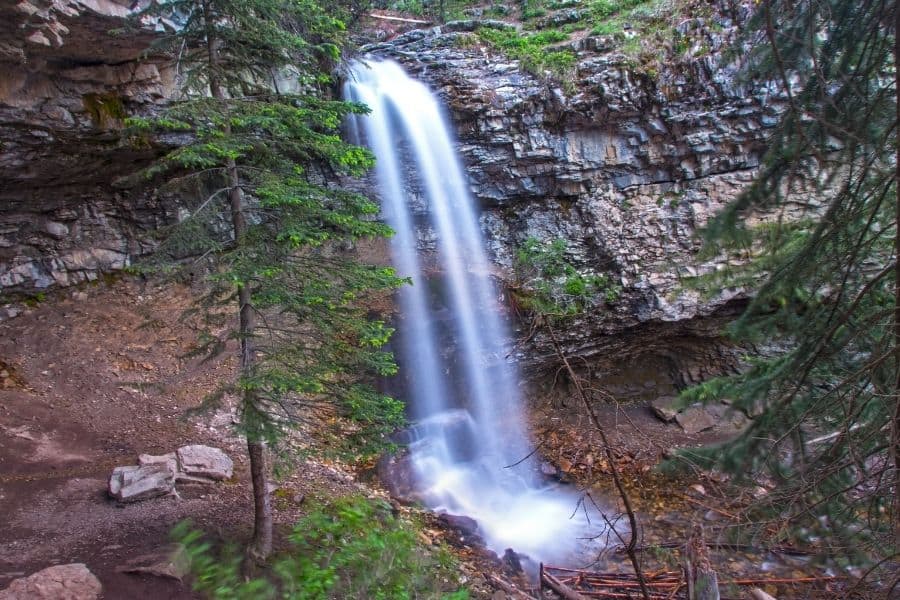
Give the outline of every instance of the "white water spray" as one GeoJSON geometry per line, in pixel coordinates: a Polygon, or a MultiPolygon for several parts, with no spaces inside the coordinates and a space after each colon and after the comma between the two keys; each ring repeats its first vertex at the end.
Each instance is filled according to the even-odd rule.
{"type": "Polygon", "coordinates": [[[409,375],[414,438],[410,448],[422,497],[432,509],[474,517],[489,547],[502,555],[506,547],[540,560],[562,558],[579,545],[579,539],[590,534],[583,506],[579,509],[578,496],[548,487],[536,474],[534,461],[524,458],[531,450],[525,428],[518,373],[507,357],[510,349],[503,346],[509,336],[503,321],[475,207],[437,99],[425,85],[409,77],[399,65],[389,60],[354,64],[344,97],[370,106],[371,113],[352,124],[375,155],[385,218],[396,232],[391,245],[397,272],[413,281],[400,292],[403,335],[399,361],[409,375]],[[413,173],[424,194],[431,225],[437,236],[438,285],[424,273],[417,250],[416,221],[410,206],[408,174],[413,173]],[[451,353],[444,347],[449,336],[457,346],[451,353]],[[452,376],[454,359],[460,361],[458,376],[452,376]]]}

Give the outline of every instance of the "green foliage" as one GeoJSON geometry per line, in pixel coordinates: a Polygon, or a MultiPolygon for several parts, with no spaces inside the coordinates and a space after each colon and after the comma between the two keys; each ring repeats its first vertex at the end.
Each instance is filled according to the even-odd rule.
{"type": "Polygon", "coordinates": [[[173,536],[183,547],[194,577],[194,589],[216,600],[258,600],[278,598],[288,600],[325,600],[336,597],[381,600],[428,598],[447,600],[467,600],[468,594],[464,589],[446,593],[443,588],[455,586],[456,577],[453,558],[445,548],[423,548],[418,545],[418,524],[401,517],[395,517],[385,502],[352,496],[315,509],[296,524],[289,538],[289,549],[272,561],[270,577],[245,580],[240,576],[241,555],[232,547],[216,553],[200,532],[184,521],[173,531],[173,536]]]}
{"type": "Polygon", "coordinates": [[[153,4],[144,12],[186,23],[163,42],[180,57],[179,67],[186,82],[185,94],[156,118],[131,119],[128,123],[136,137],[175,135],[185,143],[170,150],[145,174],[168,192],[195,199],[189,213],[165,234],[157,254],[145,267],[170,272],[209,271],[209,286],[188,315],[201,319],[198,350],[210,357],[225,350],[228,340],[239,340],[245,358],[238,381],[210,395],[207,405],[212,407],[228,390],[242,396],[241,429],[251,440],[277,441],[285,427],[308,421],[329,405],[354,422],[349,433],[336,437],[362,456],[387,443],[387,434],[402,423],[402,405],[368,386],[373,377],[396,373],[392,355],[383,349],[392,331],[368,313],[371,302],[405,282],[388,267],[358,263],[348,251],[358,239],[389,236],[392,231],[377,219],[378,208],[369,198],[320,183],[322,170],[348,176],[362,175],[374,162],[369,151],[343,142],[339,129],[346,116],[367,111],[363,105],[327,99],[327,65],[336,58],[346,32],[341,18],[349,9],[341,3],[324,6],[313,0],[179,0],[153,4]],[[240,322],[221,318],[227,309],[240,310],[240,322]],[[278,91],[287,78],[292,92],[278,91]]]}
{"type": "Polygon", "coordinates": [[[617,15],[646,3],[650,0],[593,0],[589,6],[591,12],[596,19],[605,19],[617,15]]]}
{"type": "Polygon", "coordinates": [[[566,243],[564,239],[556,239],[549,243],[530,237],[518,250],[516,256],[516,271],[519,282],[519,301],[522,306],[538,314],[557,318],[571,316],[582,312],[599,298],[601,302],[614,303],[621,293],[621,287],[611,282],[606,274],[582,274],[565,259],[566,243]]]}
{"type": "Polygon", "coordinates": [[[514,31],[489,28],[480,28],[477,33],[484,41],[503,52],[511,58],[518,59],[525,70],[542,77],[547,71],[554,77],[564,81],[571,75],[576,63],[576,57],[574,51],[568,48],[554,48],[549,46],[568,40],[567,34],[554,30],[549,30],[533,33],[521,33],[514,31]]]}
{"type": "Polygon", "coordinates": [[[34,293],[23,295],[21,302],[30,308],[34,308],[46,301],[47,296],[45,292],[38,292],[34,293]]]}
{"type": "Polygon", "coordinates": [[[858,561],[877,561],[897,550],[896,528],[900,515],[896,492],[899,474],[890,448],[897,445],[898,370],[900,365],[895,328],[898,286],[895,273],[897,239],[897,97],[892,76],[894,35],[883,25],[885,4],[871,1],[784,2],[775,0],[758,5],[750,31],[770,31],[770,43],[755,45],[747,60],[746,78],[790,84],[788,108],[773,136],[758,179],[727,209],[710,223],[705,233],[708,254],[731,256],[745,262],[703,285],[744,285],[760,278],[764,281],[747,310],[729,331],[738,341],[771,345],[767,353],[750,361],[749,369],[737,376],[713,380],[686,392],[687,400],[731,399],[737,407],[761,414],[737,440],[725,446],[690,452],[690,458],[707,466],[718,465],[745,481],[766,478],[778,487],[755,505],[750,516],[763,523],[780,522],[780,528],[760,527],[753,532],[781,541],[818,542],[823,554],[858,561]],[[768,211],[770,222],[762,227],[749,216],[768,211]],[[784,208],[792,206],[794,214],[785,220],[784,208]]]}

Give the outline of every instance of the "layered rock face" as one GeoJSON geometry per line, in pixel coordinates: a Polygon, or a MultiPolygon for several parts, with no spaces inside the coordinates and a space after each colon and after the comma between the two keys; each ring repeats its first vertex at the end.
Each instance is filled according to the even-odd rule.
{"type": "MultiPolygon", "coordinates": [[[[744,89],[734,81],[734,68],[720,65],[718,52],[737,28],[728,18],[718,16],[714,32],[699,20],[679,24],[681,32],[710,51],[705,57],[643,71],[599,36],[572,42],[579,58],[575,80],[565,87],[527,72],[519,64],[477,42],[472,23],[449,24],[441,28],[408,32],[389,42],[367,48],[373,55],[394,58],[440,93],[447,104],[474,193],[483,207],[482,222],[502,279],[514,286],[514,252],[529,238],[567,240],[567,258],[583,273],[605,273],[624,290],[619,299],[572,320],[558,332],[568,352],[589,358],[628,394],[668,384],[679,387],[735,367],[735,353],[720,337],[721,326],[744,306],[746,290],[724,290],[709,299],[683,285],[684,279],[722,268],[722,258],[698,264],[696,231],[754,178],[769,128],[777,122],[780,98],[766,88],[744,89]]],[[[137,4],[126,0],[25,0],[0,8],[0,66],[5,74],[0,84],[0,290],[32,292],[52,286],[77,284],[128,264],[133,257],[148,250],[147,234],[176,216],[175,204],[150,194],[119,191],[115,181],[140,169],[154,157],[153,150],[120,143],[123,116],[151,110],[174,93],[174,70],[168,58],[143,56],[167,23],[154,23],[118,36],[137,4]]],[[[552,348],[540,333],[519,350],[519,359],[529,367],[553,365],[552,348]]],[[[434,234],[423,224],[420,241],[425,250],[434,246],[434,234]]]]}
{"type": "MultiPolygon", "coordinates": [[[[726,289],[709,299],[683,285],[683,279],[723,268],[725,258],[698,264],[696,231],[753,180],[764,146],[766,133],[778,120],[779,99],[767,89],[745,90],[735,82],[734,68],[720,66],[717,52],[736,28],[724,16],[707,41],[713,52],[704,59],[669,66],[657,74],[641,74],[603,38],[585,38],[573,45],[579,56],[576,80],[566,93],[560,85],[525,72],[518,63],[479,45],[468,23],[454,23],[437,29],[409,32],[392,41],[367,47],[372,56],[395,58],[443,96],[460,140],[459,150],[468,171],[473,192],[484,208],[482,220],[503,279],[513,283],[515,252],[528,238],[567,240],[567,258],[584,273],[605,273],[624,288],[623,296],[611,306],[599,307],[571,321],[559,331],[567,351],[591,359],[611,380],[622,379],[621,393],[633,395],[664,380],[676,388],[737,367],[736,354],[720,336],[721,326],[745,305],[746,290],[726,289]]],[[[546,367],[554,363],[549,341],[538,333],[519,356],[524,363],[546,367]]],[[[705,35],[699,22],[689,21],[679,26],[698,35],[705,35]]],[[[424,227],[420,239],[426,248],[434,235],[424,227]]]]}
{"type": "Polygon", "coordinates": [[[172,95],[173,75],[171,63],[163,58],[143,57],[165,23],[125,31],[128,16],[139,4],[130,0],[24,0],[0,6],[0,173],[0,290],[31,292],[55,285],[69,285],[96,278],[99,273],[124,267],[132,257],[148,249],[141,237],[170,218],[171,207],[146,194],[125,194],[115,188],[116,180],[146,166],[153,156],[152,151],[122,146],[119,137],[125,115],[140,112],[172,95]]]}

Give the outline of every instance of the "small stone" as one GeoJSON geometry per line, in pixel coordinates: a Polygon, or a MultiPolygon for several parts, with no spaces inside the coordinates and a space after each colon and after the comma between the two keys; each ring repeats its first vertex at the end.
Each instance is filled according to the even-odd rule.
{"type": "Polygon", "coordinates": [[[139,465],[142,466],[154,464],[160,464],[167,465],[171,470],[174,476],[177,470],[177,462],[175,452],[171,452],[161,455],[157,455],[143,454],[139,455],[138,460],[139,465]]]}
{"type": "Polygon", "coordinates": [[[190,560],[181,545],[172,545],[159,552],[139,556],[116,568],[117,572],[128,573],[145,574],[182,581],[183,577],[190,572],[190,560]]]}
{"type": "Polygon", "coordinates": [[[557,475],[557,470],[555,466],[549,462],[543,461],[540,466],[541,473],[547,476],[553,477],[557,475]]]}
{"type": "Polygon", "coordinates": [[[94,600],[100,597],[102,590],[101,582],[81,562],[63,565],[53,566],[37,572],[25,578],[16,579],[4,590],[0,591],[0,600],[94,600]]]}
{"type": "Polygon", "coordinates": [[[678,413],[678,409],[675,406],[678,400],[676,396],[662,396],[652,401],[650,407],[654,414],[664,422],[669,422],[673,421],[678,413]]]}
{"type": "Polygon", "coordinates": [[[460,515],[455,515],[447,513],[442,513],[438,518],[444,525],[450,528],[455,529],[466,535],[473,535],[477,533],[478,527],[477,521],[469,517],[460,515]]]}
{"type": "Polygon", "coordinates": [[[65,224],[53,221],[49,221],[44,224],[44,229],[47,234],[56,239],[64,239],[69,233],[69,228],[65,224]]]}

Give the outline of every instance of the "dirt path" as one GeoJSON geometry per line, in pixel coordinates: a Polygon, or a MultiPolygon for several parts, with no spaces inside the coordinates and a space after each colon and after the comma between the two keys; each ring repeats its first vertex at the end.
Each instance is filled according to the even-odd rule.
{"type": "MultiPolygon", "coordinates": [[[[13,579],[57,563],[84,562],[104,585],[104,598],[196,598],[186,585],[171,579],[117,573],[116,568],[130,559],[165,548],[171,527],[188,517],[204,528],[238,540],[250,532],[252,508],[242,442],[230,433],[231,414],[225,413],[191,421],[184,418],[184,410],[197,405],[206,393],[234,372],[233,357],[227,356],[202,364],[178,359],[190,346],[195,334],[177,319],[190,302],[191,290],[121,281],[87,288],[46,301],[11,320],[0,323],[0,545],[0,590],[13,579]],[[194,442],[223,448],[235,461],[236,476],[202,497],[191,499],[161,498],[121,507],[107,498],[106,487],[110,472],[115,465],[135,464],[139,453],[160,454],[194,442]]],[[[310,488],[331,489],[349,485],[340,473],[321,467],[281,485],[296,487],[299,494],[310,488]]],[[[299,513],[289,508],[278,513],[278,521],[292,523],[299,513]]]]}

